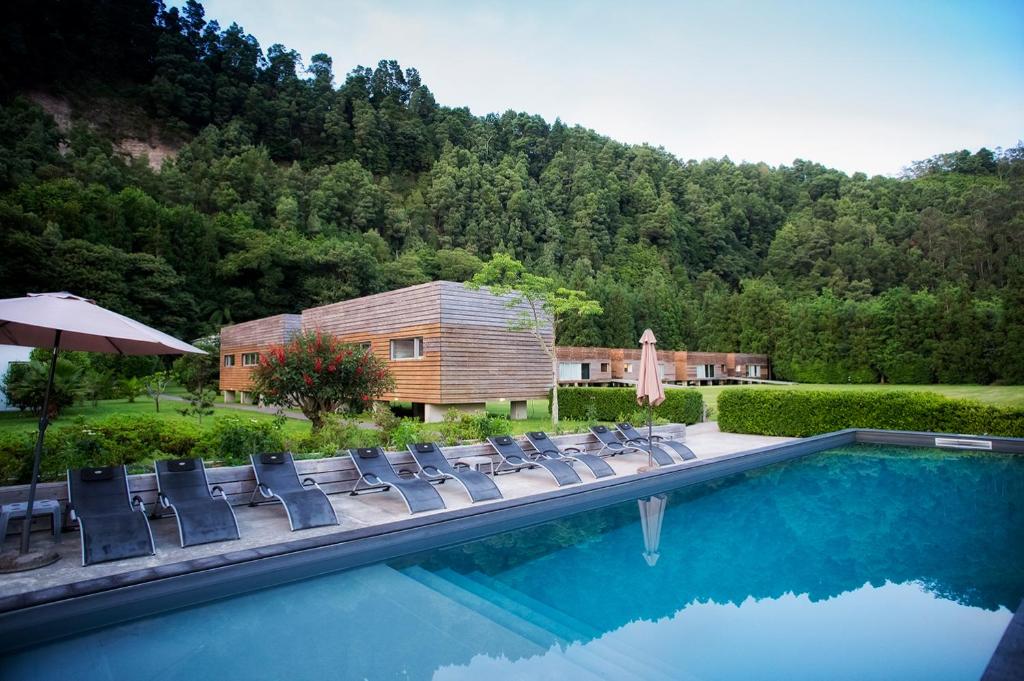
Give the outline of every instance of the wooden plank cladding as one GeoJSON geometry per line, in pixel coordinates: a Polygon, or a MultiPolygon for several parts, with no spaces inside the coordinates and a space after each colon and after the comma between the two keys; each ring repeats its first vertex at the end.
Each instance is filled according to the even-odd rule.
{"type": "MultiPolygon", "coordinates": [[[[657,350],[660,377],[664,383],[683,383],[769,379],[769,361],[766,355],[747,353],[676,351],[657,350]]],[[[639,348],[569,347],[558,347],[557,352],[560,364],[560,383],[571,385],[629,383],[637,380],[641,352],[639,348]],[[588,377],[576,375],[579,365],[589,365],[588,377]],[[608,373],[602,370],[606,362],[609,368],[608,373]]]]}
{"type": "Polygon", "coordinates": [[[245,355],[252,353],[260,353],[275,345],[279,345],[288,341],[301,325],[301,316],[297,314],[283,314],[228,326],[221,329],[220,366],[220,390],[247,391],[251,386],[250,373],[252,368],[244,364],[245,355]]]}
{"type": "MultiPolygon", "coordinates": [[[[485,290],[472,290],[459,283],[438,281],[308,309],[287,318],[299,318],[302,330],[318,330],[355,344],[368,343],[374,355],[387,362],[397,387],[383,399],[438,405],[476,403],[498,399],[521,400],[545,397],[550,386],[550,360],[530,333],[509,331],[509,323],[526,310],[525,306],[509,308],[508,301],[485,290]],[[392,358],[392,341],[415,339],[416,355],[405,358],[392,358]]],[[[243,335],[234,327],[227,327],[229,349],[241,335],[249,343],[272,326],[270,319],[251,322],[243,335]]],[[[232,372],[221,383],[221,390],[248,390],[248,369],[232,372]]],[[[548,324],[543,332],[550,342],[554,332],[548,324]]],[[[266,341],[261,349],[281,341],[266,341]]]]}

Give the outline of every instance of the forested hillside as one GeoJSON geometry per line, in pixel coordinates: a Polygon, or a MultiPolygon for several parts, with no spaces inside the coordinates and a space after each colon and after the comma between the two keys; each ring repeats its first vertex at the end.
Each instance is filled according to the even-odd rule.
{"type": "Polygon", "coordinates": [[[494,250],[509,251],[538,273],[551,274],[599,299],[605,314],[559,328],[559,343],[634,346],[642,328],[652,326],[664,348],[769,352],[778,377],[817,382],[1024,382],[1024,149],[946,153],[912,165],[903,179],[850,175],[801,159],[781,168],[719,160],[685,161],[657,148],[624,145],[585,129],[523,113],[479,115],[437,102],[418,72],[389,61],[336,75],[329,55],[306,58],[279,44],[263,49],[242,27],[205,21],[202,5],[189,1],[182,11],[145,0],[66,2],[18,0],[6,6],[0,37],[0,297],[36,290],[68,289],[188,339],[216,330],[220,325],[441,278],[465,281],[494,250]],[[178,151],[158,169],[120,152],[114,144],[125,137],[149,139],[178,151]],[[71,123],[62,130],[36,103],[40,92],[70,103],[71,123]]]}

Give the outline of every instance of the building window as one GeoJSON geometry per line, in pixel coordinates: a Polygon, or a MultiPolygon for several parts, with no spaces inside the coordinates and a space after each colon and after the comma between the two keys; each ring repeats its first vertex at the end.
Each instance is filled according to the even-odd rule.
{"type": "Polygon", "coordinates": [[[421,358],[423,354],[423,341],[421,337],[416,338],[398,339],[394,339],[390,341],[390,356],[392,360],[400,360],[421,358]]]}
{"type": "Polygon", "coordinates": [[[754,378],[760,378],[761,374],[761,366],[759,365],[752,364],[747,366],[747,376],[754,378]]]}
{"type": "Polygon", "coordinates": [[[582,364],[574,362],[559,362],[559,379],[564,381],[581,380],[582,376],[582,364]]]}
{"type": "Polygon", "coordinates": [[[633,372],[633,365],[630,363],[628,363],[624,365],[624,373],[627,374],[632,374],[633,372]]]}
{"type": "Polygon", "coordinates": [[[715,364],[703,364],[704,374],[703,378],[715,378],[715,364]]]}
{"type": "Polygon", "coordinates": [[[370,341],[367,341],[363,342],[357,343],[357,346],[364,350],[369,351],[371,351],[372,347],[372,343],[370,341]]]}
{"type": "Polygon", "coordinates": [[[608,373],[609,371],[609,364],[607,363],[601,363],[600,366],[600,371],[603,373],[608,373]]]}
{"type": "Polygon", "coordinates": [[[256,366],[259,362],[259,356],[260,356],[258,352],[252,352],[248,353],[242,353],[242,366],[256,366]]]}
{"type": "Polygon", "coordinates": [[[235,355],[231,354],[227,354],[229,355],[224,355],[223,364],[224,367],[235,367],[235,355]]]}

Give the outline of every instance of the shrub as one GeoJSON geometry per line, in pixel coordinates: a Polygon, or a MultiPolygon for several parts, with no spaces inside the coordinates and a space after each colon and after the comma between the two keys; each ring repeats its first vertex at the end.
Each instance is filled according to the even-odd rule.
{"type": "Polygon", "coordinates": [[[424,424],[416,419],[406,418],[400,420],[396,427],[392,430],[387,440],[388,444],[392,450],[399,451],[404,451],[409,444],[414,444],[425,440],[424,424]]]}
{"type": "MultiPolygon", "coordinates": [[[[9,404],[21,410],[27,410],[37,414],[41,411],[49,376],[50,362],[33,359],[28,362],[13,363],[4,377],[2,388],[9,404]]],[[[82,389],[85,372],[81,366],[59,355],[48,405],[49,417],[56,418],[61,411],[74,403],[77,395],[82,389]]]]}
{"type": "MultiPolygon", "coordinates": [[[[588,388],[563,388],[559,390],[561,415],[566,418],[591,421],[614,421],[628,416],[641,409],[636,400],[636,391],[631,388],[588,388]]],[[[703,409],[703,400],[700,393],[695,390],[673,388],[666,390],[666,400],[654,409],[655,416],[673,423],[693,424],[701,420],[703,409]]],[[[646,409],[644,419],[646,422],[646,409]]]]}
{"type": "Polygon", "coordinates": [[[323,457],[330,456],[349,448],[375,446],[381,444],[381,435],[380,431],[359,427],[357,422],[339,415],[334,414],[326,416],[323,428],[297,440],[285,440],[285,447],[300,457],[323,457]]]}
{"type": "Polygon", "coordinates": [[[867,428],[1013,436],[1024,436],[1024,409],[1003,409],[967,400],[953,400],[929,392],[883,391],[860,392],[836,391],[768,390],[744,388],[725,389],[718,398],[718,421],[721,431],[767,435],[803,437],[848,428],[867,428]]]}
{"type": "MultiPolygon", "coordinates": [[[[129,416],[114,416],[89,423],[79,420],[71,425],[47,431],[46,448],[42,462],[42,478],[52,480],[59,480],[65,476],[66,469],[95,465],[99,466],[125,464],[140,472],[152,470],[152,460],[160,458],[191,456],[200,438],[200,432],[190,424],[163,421],[152,417],[129,416]]],[[[28,459],[31,455],[31,445],[23,455],[28,459]]]]}
{"type": "Polygon", "coordinates": [[[481,440],[491,436],[507,434],[512,432],[511,422],[505,416],[496,416],[485,413],[473,413],[465,412],[455,409],[448,409],[438,429],[443,444],[451,446],[467,441],[481,440]]]}
{"type": "Polygon", "coordinates": [[[232,465],[242,465],[248,463],[250,455],[265,452],[281,451],[284,447],[284,443],[279,422],[232,416],[223,416],[214,422],[213,427],[202,434],[192,454],[210,460],[232,465]]]}

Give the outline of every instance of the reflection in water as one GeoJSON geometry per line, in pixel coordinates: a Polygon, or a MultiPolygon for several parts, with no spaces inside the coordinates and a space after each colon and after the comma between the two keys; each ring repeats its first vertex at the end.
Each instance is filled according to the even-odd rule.
{"type": "Polygon", "coordinates": [[[662,494],[639,499],[638,503],[644,546],[643,556],[648,566],[654,567],[660,556],[659,550],[661,534],[667,500],[667,496],[662,494]]]}
{"type": "Polygon", "coordinates": [[[544,656],[511,660],[480,656],[464,666],[441,668],[433,677],[438,680],[542,678],[545,669],[609,656],[608,678],[615,678],[621,670],[638,672],[626,662],[616,662],[614,651],[629,650],[633,660],[655,661],[668,678],[713,680],[782,679],[846,679],[864,681],[871,679],[929,680],[978,679],[1012,615],[1005,607],[994,611],[953,603],[928,592],[920,584],[884,584],[877,587],[869,585],[815,602],[805,594],[759,599],[749,598],[738,604],[692,603],[672,616],[655,621],[634,621],[585,644],[550,648],[544,656]]]}

